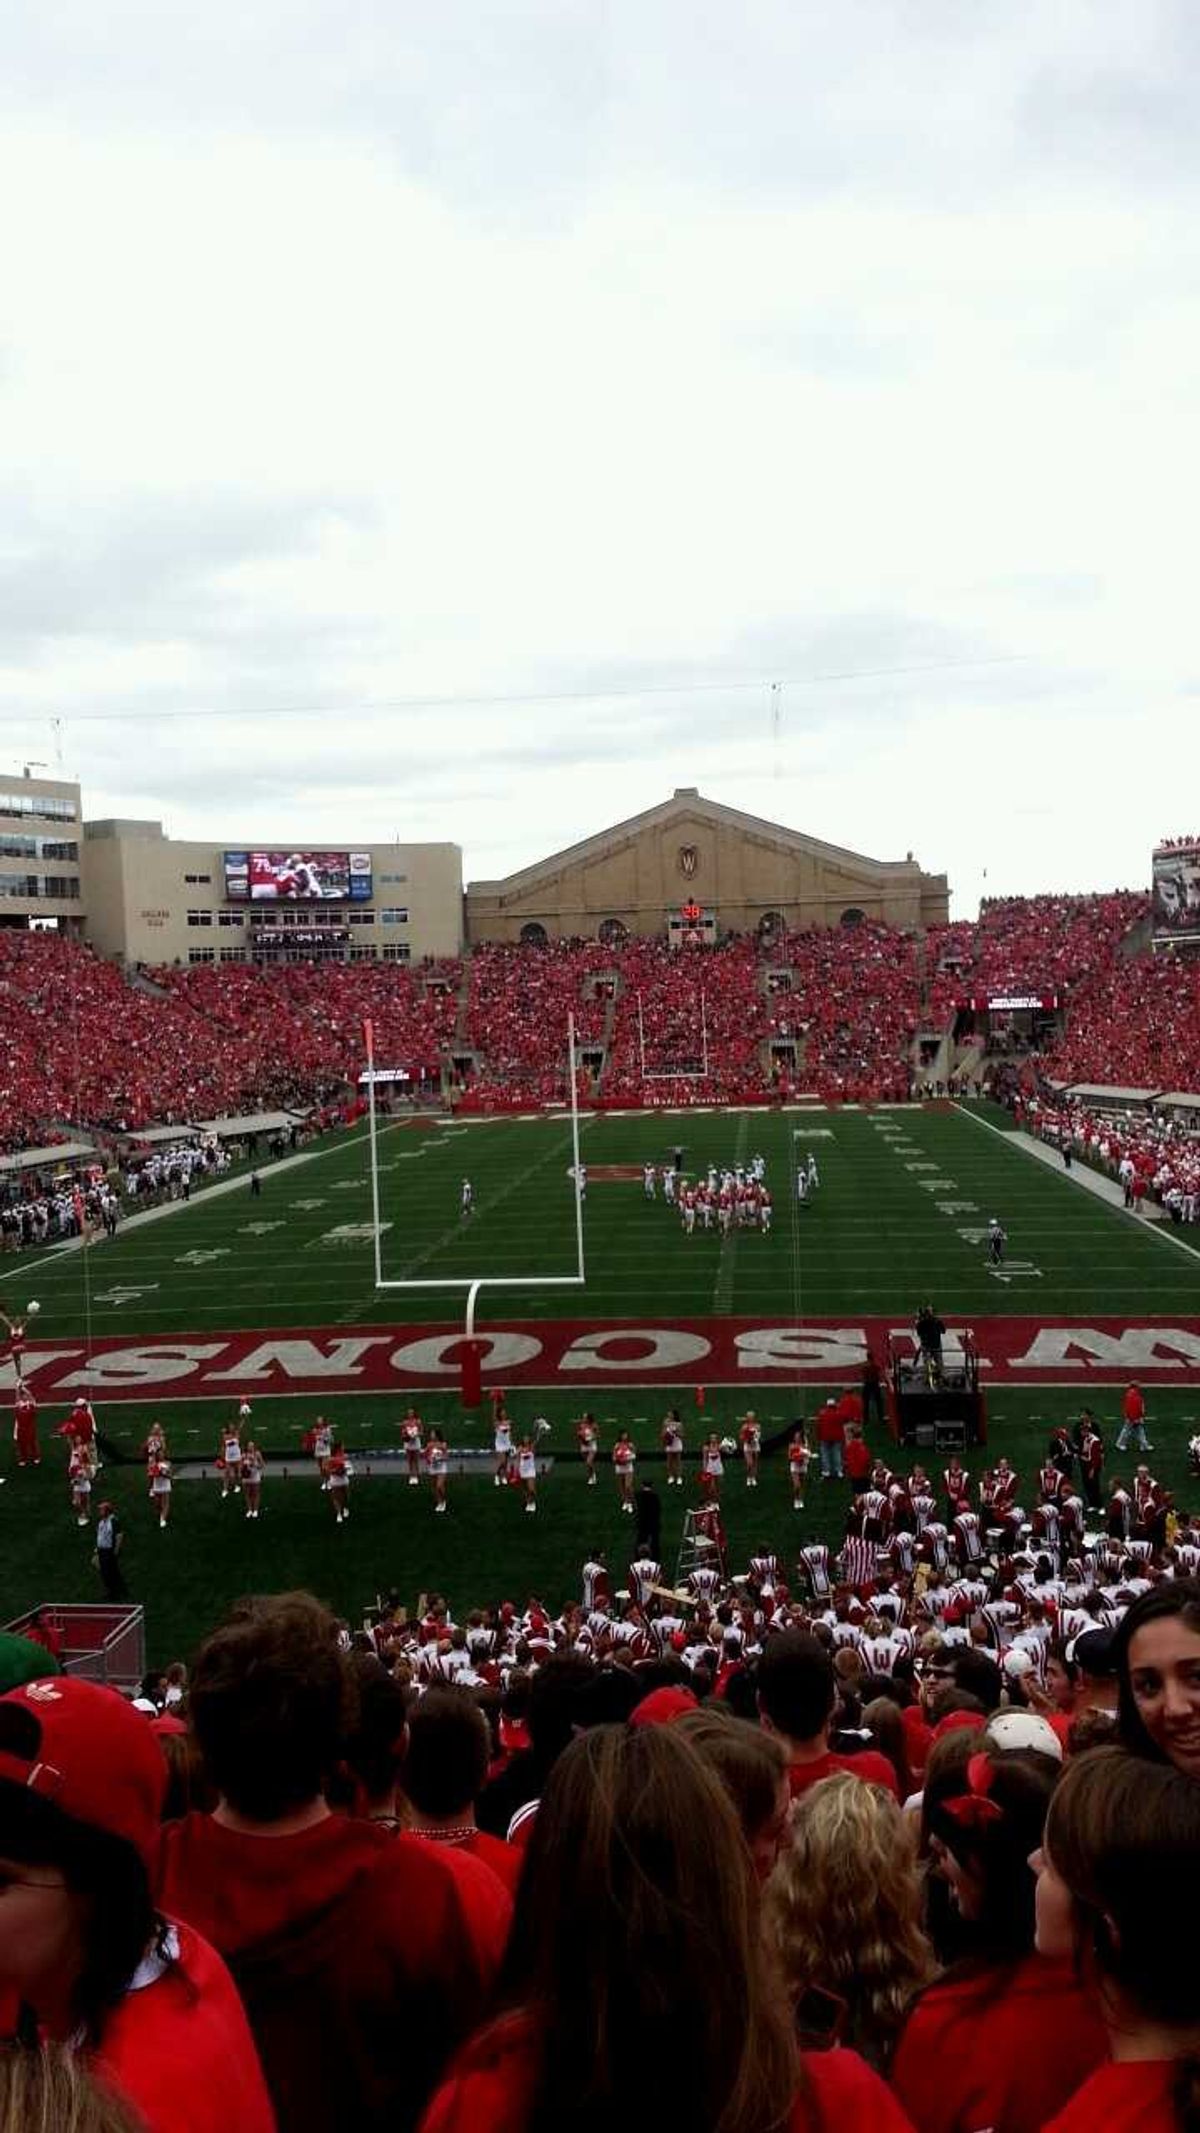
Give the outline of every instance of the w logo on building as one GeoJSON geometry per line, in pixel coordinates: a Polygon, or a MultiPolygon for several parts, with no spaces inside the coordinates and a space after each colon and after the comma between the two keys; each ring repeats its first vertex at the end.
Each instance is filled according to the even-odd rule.
{"type": "Polygon", "coordinates": [[[697,847],[693,845],[683,845],[678,848],[677,860],[680,873],[684,878],[689,879],[693,878],[697,872],[699,861],[699,852],[697,847]]]}

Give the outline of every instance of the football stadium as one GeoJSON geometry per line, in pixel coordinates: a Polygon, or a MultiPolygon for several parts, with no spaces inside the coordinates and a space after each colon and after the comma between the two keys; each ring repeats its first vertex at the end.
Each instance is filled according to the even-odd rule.
{"type": "Polygon", "coordinates": [[[57,0],[5,22],[0,686],[0,2133],[611,2133],[638,2120],[659,2133],[1200,2133],[1200,1258],[1200,735],[1186,516],[1195,443],[1196,18],[1181,0],[1072,8],[556,5],[166,9],[57,0]]]}
{"type": "MultiPolygon", "coordinates": [[[[846,853],[687,792],[507,882],[466,888],[458,940],[436,894],[405,925],[406,963],[364,930],[284,926],[315,909],[379,919],[385,856],[176,850],[157,825],[83,825],[72,930],[0,932],[8,994],[32,1002],[47,980],[74,1003],[50,1058],[33,1022],[9,1100],[8,1251],[0,1262],[0,1305],[25,1336],[6,1373],[36,1400],[43,1459],[7,1476],[9,1589],[32,1606],[95,1600],[94,1519],[73,1517],[63,1428],[81,1397],[95,1414],[104,1492],[123,1522],[122,1577],[143,1612],[148,1658],[164,1664],[251,1581],[312,1587],[352,1623],[394,1590],[411,1612],[431,1592],[457,1610],[535,1595],[558,1611],[578,1594],[580,1564],[602,1545],[618,1564],[630,1541],[611,1454],[628,1431],[644,1486],[664,1481],[663,1418],[679,1410],[685,1487],[662,1494],[655,1555],[671,1588],[694,1560],[705,1440],[726,1445],[718,1493],[729,1563],[844,1542],[848,1505],[818,1478],[817,1419],[878,1365],[889,1405],[879,1452],[960,1450],[975,1479],[1002,1452],[1032,1493],[1050,1434],[1090,1409],[1115,1438],[1128,1385],[1142,1387],[1157,1427],[1155,1478],[1186,1502],[1190,1438],[1200,1432],[1200,1237],[1189,1069],[1200,965],[1187,957],[1198,855],[1182,844],[1156,855],[1154,900],[1137,894],[997,902],[975,926],[946,920],[944,880],[846,853]],[[153,852],[162,929],[189,959],[147,963],[141,937],[99,956],[123,916],[111,895],[114,844],[153,852]],[[912,1392],[922,1307],[939,1316],[975,1390],[912,1392]],[[224,1474],[223,1433],[245,1407],[240,1430],[265,1459],[260,1517],[252,1522],[224,1474]],[[345,1520],[335,1519],[312,1438],[321,1417],[349,1465],[345,1520]],[[217,964],[181,916],[254,918],[217,964]],[[165,1532],[144,1449],[159,1424],[171,1467],[165,1532]],[[424,1450],[433,1431],[446,1445],[446,1514],[438,1514],[424,1450]],[[526,1435],[537,1453],[536,1522],[528,1522],[516,1455],[526,1435]],[[796,1510],[788,1450],[798,1429],[815,1465],[796,1510]],[[494,1418],[502,1396],[513,1446],[497,1496],[494,1418]],[[424,1425],[413,1490],[400,1424],[415,1411],[424,1425]],[[748,1414],[761,1432],[762,1459],[749,1477],[739,1435],[748,1414]],[[583,1416],[597,1426],[597,1465],[580,1457],[583,1416]],[[634,896],[666,895],[654,933],[634,896]],[[1171,1000],[1171,1049],[1162,1047],[1157,997],[1171,1000]],[[183,1076],[205,1090],[180,1116],[183,1076]]],[[[425,854],[408,849],[405,872],[419,883],[425,854]]]]}

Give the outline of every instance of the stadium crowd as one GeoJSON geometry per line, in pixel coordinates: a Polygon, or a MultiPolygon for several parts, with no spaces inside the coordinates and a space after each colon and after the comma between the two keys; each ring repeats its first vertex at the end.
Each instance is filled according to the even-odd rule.
{"type": "Polygon", "coordinates": [[[1028,1132],[1059,1149],[1065,1160],[1080,1157],[1125,1187],[1126,1205],[1139,1205],[1149,1198],[1161,1203],[1171,1220],[1186,1225],[1200,1220],[1200,1137],[1193,1122],[1145,1112],[1100,1111],[1075,1100],[1014,1092],[1013,1108],[1028,1132]]]}
{"type": "MultiPolygon", "coordinates": [[[[94,2133],[259,2133],[424,2127],[424,2133],[528,2133],[570,2124],[598,2133],[638,2114],[670,2133],[968,2133],[985,2125],[1009,2133],[1193,2133],[1200,2120],[1200,1995],[1185,1940],[1200,1892],[1200,1535],[1141,1464],[1101,1486],[1105,1447],[1088,1415],[1051,1438],[1041,1473],[1018,1480],[1002,1459],[973,1482],[953,1456],[942,1472],[856,1470],[842,1550],[807,1545],[790,1571],[768,1546],[728,1577],[718,1514],[687,1586],[674,1591],[643,1534],[619,1574],[594,1550],[576,1604],[476,1607],[459,1623],[439,1597],[411,1620],[393,1595],[354,1633],[303,1592],[244,1601],[207,1637],[192,1665],[147,1678],[136,1701],[60,1673],[51,1616],[0,1643],[0,2094],[75,2081],[94,2133]]],[[[8,2119],[13,2132],[69,2122],[42,2116],[8,2119]]]]}
{"type": "Polygon", "coordinates": [[[914,1089],[913,1038],[949,1027],[962,1002],[998,996],[1056,998],[1065,1006],[1065,1028],[1039,1062],[1054,1079],[1188,1089],[1200,1040],[1200,962],[1129,952],[1146,898],[1116,891],[1089,897],[1048,896],[985,902],[977,925],[956,924],[916,936],[879,924],[729,937],[711,948],[673,952],[662,939],[570,940],[538,946],[481,945],[467,958],[414,967],[390,963],[197,964],[129,975],[62,935],[0,929],[0,1150],[52,1146],[74,1126],[121,1136],[154,1123],[187,1123],[281,1107],[297,1112],[356,1101],[370,1021],[377,1062],[403,1068],[430,1094],[445,1088],[466,1111],[564,1101],[566,1097],[565,1021],[574,1012],[581,1058],[580,1093],[602,1103],[761,1101],[801,1090],[830,1101],[902,1100],[914,1089]]]}

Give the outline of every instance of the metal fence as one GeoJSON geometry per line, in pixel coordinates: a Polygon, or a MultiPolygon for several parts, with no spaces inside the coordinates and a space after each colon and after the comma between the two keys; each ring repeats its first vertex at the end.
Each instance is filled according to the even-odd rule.
{"type": "Polygon", "coordinates": [[[123,1690],[136,1690],[145,1673],[145,1624],[142,1606],[112,1603],[100,1604],[48,1603],[26,1612],[3,1626],[11,1633],[23,1634],[39,1613],[44,1623],[61,1638],[61,1663],[66,1673],[123,1690]]]}

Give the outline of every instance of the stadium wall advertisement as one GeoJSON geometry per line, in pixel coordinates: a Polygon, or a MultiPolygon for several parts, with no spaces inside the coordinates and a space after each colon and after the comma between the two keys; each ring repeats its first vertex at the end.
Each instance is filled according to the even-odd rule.
{"type": "MultiPolygon", "coordinates": [[[[98,1401],[298,1394],[386,1394],[457,1385],[464,1346],[463,1330],[443,1323],[348,1330],[246,1332],[221,1336],[113,1336],[98,1341],[49,1343],[26,1350],[24,1374],[41,1402],[52,1403],[86,1392],[98,1401]]],[[[782,1324],[774,1320],[728,1318],[666,1322],[515,1321],[481,1329],[484,1383],[514,1388],[635,1385],[732,1386],[847,1383],[857,1377],[870,1349],[883,1360],[889,1339],[913,1351],[913,1329],[879,1318],[782,1324]]],[[[1085,1325],[1061,1318],[997,1317],[972,1328],[989,1391],[1024,1384],[1126,1384],[1132,1379],[1179,1384],[1182,1374],[1200,1375],[1200,1319],[1128,1321],[1105,1316],[1085,1325]]],[[[13,1365],[0,1367],[0,1386],[14,1387],[13,1365]]]]}
{"type": "Polygon", "coordinates": [[[1200,842],[1181,841],[1155,849],[1152,861],[1152,910],[1153,936],[1156,944],[1175,942],[1200,943],[1200,842]]]}

